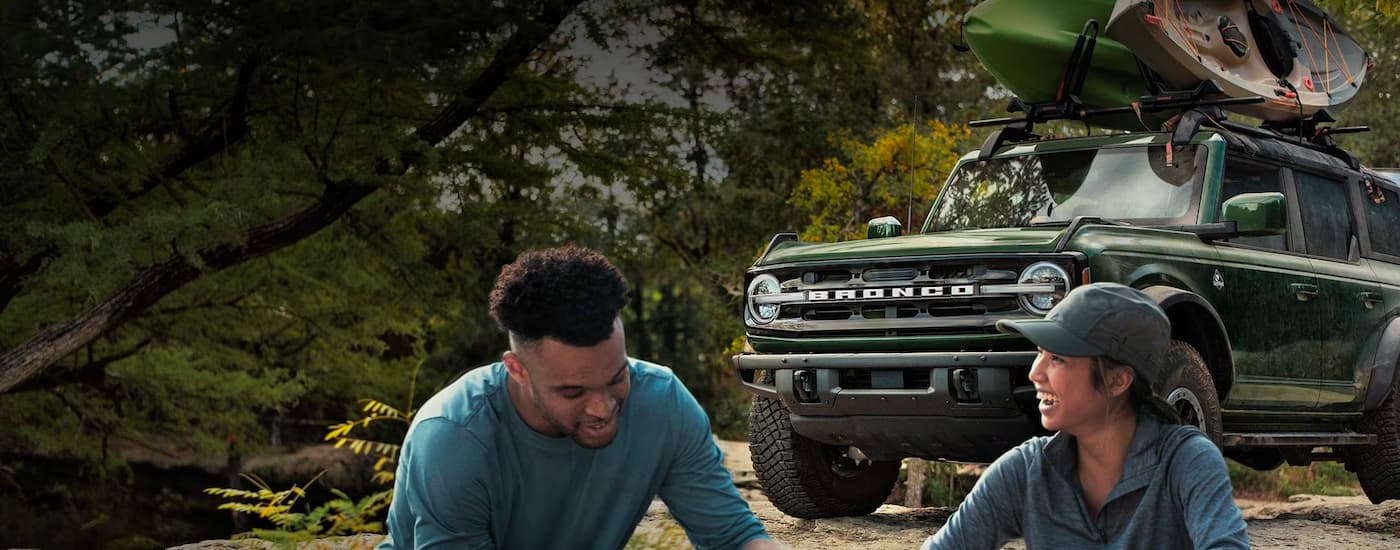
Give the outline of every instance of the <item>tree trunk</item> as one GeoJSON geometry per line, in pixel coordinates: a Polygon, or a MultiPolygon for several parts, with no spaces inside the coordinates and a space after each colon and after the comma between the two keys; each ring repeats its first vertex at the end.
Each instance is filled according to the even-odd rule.
{"type": "Polygon", "coordinates": [[[652,326],[654,319],[647,318],[645,305],[646,295],[642,270],[634,270],[629,277],[631,285],[631,304],[634,320],[627,333],[628,339],[635,341],[635,348],[638,358],[649,361],[657,361],[652,344],[653,336],[652,326]]]}
{"type": "MultiPolygon", "coordinates": [[[[234,489],[244,489],[243,477],[239,474],[243,473],[243,461],[239,442],[235,435],[230,435],[226,447],[227,452],[225,473],[227,482],[226,487],[234,489]]],[[[248,532],[253,527],[249,515],[237,512],[231,512],[233,523],[233,532],[238,533],[248,532]]]]}
{"type": "Polygon", "coordinates": [[[906,488],[904,496],[904,506],[911,508],[919,508],[923,506],[924,487],[928,465],[925,460],[918,458],[909,458],[905,460],[906,476],[906,488]]]}

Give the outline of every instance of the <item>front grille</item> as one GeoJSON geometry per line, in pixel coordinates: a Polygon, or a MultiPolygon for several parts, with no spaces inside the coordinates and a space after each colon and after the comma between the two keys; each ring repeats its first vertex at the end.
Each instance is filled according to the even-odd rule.
{"type": "Polygon", "coordinates": [[[914,280],[919,274],[919,270],[912,268],[895,268],[893,269],[874,269],[866,270],[861,278],[867,282],[910,281],[914,280]]]}
{"type": "Polygon", "coordinates": [[[784,294],[797,299],[781,303],[776,320],[766,323],[749,325],[753,334],[795,337],[892,336],[990,333],[995,320],[1036,317],[1022,307],[1017,288],[1019,272],[1031,263],[1053,260],[1073,276],[1078,273],[1074,257],[1067,255],[1028,254],[1017,256],[951,260],[930,259],[819,266],[790,265],[767,271],[779,280],[784,294]]]}
{"type": "Polygon", "coordinates": [[[853,273],[848,269],[836,269],[832,270],[813,270],[802,273],[801,277],[802,283],[810,285],[824,283],[844,283],[850,281],[853,277],[853,273]]]}
{"type": "Polygon", "coordinates": [[[865,306],[860,307],[858,312],[853,312],[866,319],[909,318],[918,316],[922,311],[918,306],[910,304],[899,304],[895,305],[887,305],[865,306]]]}
{"type": "Polygon", "coordinates": [[[991,313],[1006,313],[1019,311],[1021,307],[1016,298],[996,297],[974,299],[933,301],[877,305],[853,304],[849,305],[785,306],[780,312],[779,317],[798,317],[807,321],[825,321],[859,319],[871,320],[876,319],[897,319],[950,317],[970,315],[985,315],[991,313]]]}

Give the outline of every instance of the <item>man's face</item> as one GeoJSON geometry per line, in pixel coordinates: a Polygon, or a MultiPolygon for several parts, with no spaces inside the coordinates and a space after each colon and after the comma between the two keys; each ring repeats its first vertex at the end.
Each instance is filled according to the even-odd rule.
{"type": "Polygon", "coordinates": [[[620,320],[616,320],[612,336],[594,346],[575,347],[547,337],[505,354],[504,359],[511,378],[518,386],[524,402],[517,402],[515,407],[527,424],[537,431],[553,437],[570,437],[584,448],[600,448],[609,444],[617,436],[620,413],[630,389],[630,379],[625,347],[625,339],[620,320]]]}

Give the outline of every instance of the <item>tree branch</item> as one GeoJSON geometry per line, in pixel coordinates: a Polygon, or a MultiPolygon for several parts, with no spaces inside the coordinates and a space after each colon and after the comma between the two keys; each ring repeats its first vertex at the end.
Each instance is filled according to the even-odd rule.
{"type": "MultiPolygon", "coordinates": [[[[179,154],[164,165],[159,172],[148,175],[136,188],[126,193],[122,199],[114,200],[99,198],[91,202],[90,210],[97,218],[103,218],[123,203],[136,199],[182,173],[186,170],[224,152],[245,138],[249,134],[248,115],[249,97],[253,74],[263,59],[258,53],[250,53],[240,66],[227,113],[222,118],[222,123],[216,125],[195,141],[188,141],[179,154]]],[[[169,100],[172,116],[176,117],[177,126],[183,135],[183,122],[178,119],[179,114],[172,91],[169,100]]]]}
{"type": "Polygon", "coordinates": [[[116,362],[133,356],[152,342],[151,338],[146,338],[131,348],[112,355],[96,359],[89,363],[68,371],[55,375],[35,377],[15,387],[11,392],[16,393],[45,390],[67,385],[78,384],[95,385],[105,380],[106,376],[105,368],[116,362]]]}
{"type": "MultiPolygon", "coordinates": [[[[176,255],[144,270],[98,305],[65,322],[50,327],[0,356],[0,395],[46,370],[61,359],[144,312],[166,295],[203,276],[279,250],[313,235],[340,218],[352,207],[378,188],[370,185],[351,182],[329,182],[323,194],[315,203],[287,217],[249,229],[242,244],[220,244],[196,252],[203,266],[196,266],[187,256],[176,255]]],[[[549,3],[534,20],[523,24],[497,51],[490,64],[464,91],[426,125],[418,129],[416,135],[429,147],[439,144],[477,113],[481,107],[558,27],[582,0],[562,0],[549,3]]],[[[398,153],[400,166],[392,167],[387,160],[375,162],[379,175],[403,175],[422,155],[421,148],[410,147],[398,153]]]]}
{"type": "MultiPolygon", "coordinates": [[[[139,197],[178,176],[186,170],[228,149],[247,135],[248,96],[253,72],[260,59],[255,55],[250,55],[241,67],[227,118],[230,122],[221,132],[208,135],[196,142],[188,144],[179,156],[165,165],[160,172],[147,176],[137,188],[127,193],[123,199],[115,201],[100,197],[89,201],[79,190],[76,184],[67,178],[55,158],[47,159],[62,187],[69,194],[86,217],[99,222],[121,204],[139,197]]],[[[34,271],[30,270],[14,277],[12,273],[0,274],[0,312],[4,311],[10,300],[19,293],[23,278],[34,271]]],[[[0,84],[3,84],[7,99],[26,136],[32,142],[33,136],[25,111],[1,73],[0,84]]],[[[56,248],[50,247],[31,257],[31,262],[36,259],[40,261],[58,256],[56,248]]],[[[170,106],[183,135],[183,123],[178,120],[173,90],[169,97],[170,106]]]]}
{"type": "Polygon", "coordinates": [[[17,296],[20,291],[24,279],[38,271],[46,260],[53,258],[57,255],[57,248],[49,246],[33,254],[22,263],[11,269],[0,271],[0,314],[4,311],[12,299],[17,296]]]}

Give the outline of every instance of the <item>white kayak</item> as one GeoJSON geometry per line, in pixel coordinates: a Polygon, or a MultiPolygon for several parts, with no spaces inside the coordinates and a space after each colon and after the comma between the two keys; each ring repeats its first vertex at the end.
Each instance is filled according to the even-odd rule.
{"type": "Polygon", "coordinates": [[[1191,89],[1202,80],[1214,79],[1229,97],[1263,96],[1265,102],[1225,107],[1234,112],[1273,121],[1287,121],[1307,117],[1324,108],[1334,113],[1355,96],[1372,64],[1368,53],[1326,12],[1307,0],[1117,0],[1106,34],[1124,44],[1173,89],[1191,89]]]}

